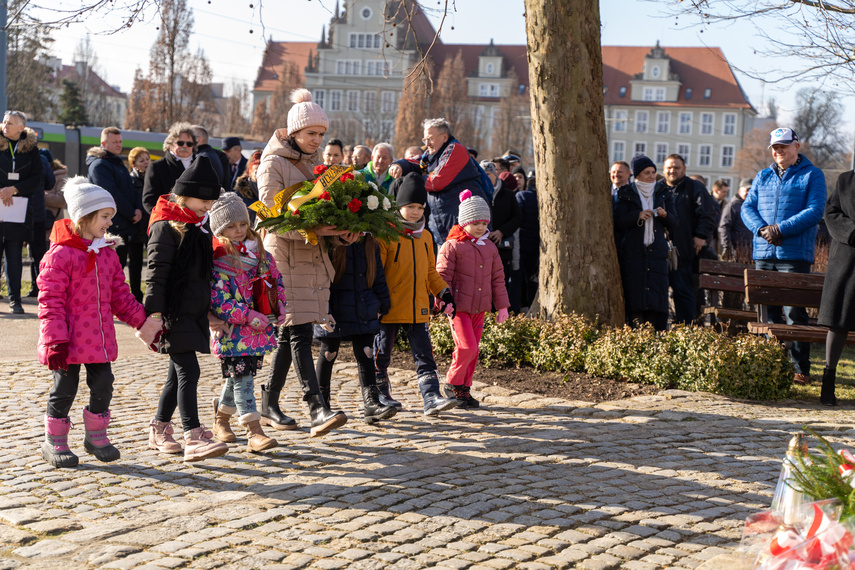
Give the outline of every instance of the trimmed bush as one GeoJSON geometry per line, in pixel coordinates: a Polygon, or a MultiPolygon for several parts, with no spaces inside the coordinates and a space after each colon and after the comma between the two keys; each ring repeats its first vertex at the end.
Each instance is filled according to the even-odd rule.
{"type": "Polygon", "coordinates": [[[596,324],[577,314],[571,314],[559,318],[551,322],[535,321],[540,323],[540,334],[533,346],[529,358],[530,363],[539,370],[566,372],[585,372],[585,359],[588,348],[600,335],[596,324]]]}

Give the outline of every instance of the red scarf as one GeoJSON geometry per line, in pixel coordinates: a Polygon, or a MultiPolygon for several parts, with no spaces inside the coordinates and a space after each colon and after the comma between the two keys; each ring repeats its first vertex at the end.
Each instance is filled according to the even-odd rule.
{"type": "MultiPolygon", "coordinates": [[[[85,240],[78,234],[74,230],[74,225],[71,219],[61,219],[54,223],[49,239],[53,244],[75,248],[88,253],[86,267],[86,274],[95,268],[97,251],[90,249],[91,241],[85,240]]],[[[108,242],[108,245],[113,245],[113,242],[108,242]]]]}
{"type": "Polygon", "coordinates": [[[151,213],[148,229],[149,234],[153,224],[158,221],[173,221],[195,225],[201,228],[207,217],[199,217],[194,211],[170,201],[167,194],[159,197],[157,202],[151,213]]]}
{"type": "MultiPolygon", "coordinates": [[[[213,238],[213,259],[218,259],[229,254],[224,243],[219,240],[215,235],[213,238]]],[[[257,260],[257,255],[249,250],[246,246],[244,242],[238,242],[236,243],[232,242],[232,245],[237,253],[257,260]]]]}
{"type": "Polygon", "coordinates": [[[447,241],[453,240],[458,241],[469,241],[473,242],[477,245],[485,245],[487,238],[487,232],[479,238],[476,238],[464,230],[462,226],[456,224],[451,229],[447,237],[447,241]]]}

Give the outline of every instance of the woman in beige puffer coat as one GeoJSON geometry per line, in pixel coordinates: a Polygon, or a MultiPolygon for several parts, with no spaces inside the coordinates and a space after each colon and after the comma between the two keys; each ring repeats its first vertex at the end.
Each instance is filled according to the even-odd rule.
{"type": "MultiPolygon", "coordinates": [[[[297,231],[278,234],[269,231],[264,238],[264,246],[273,256],[282,278],[287,300],[287,321],[278,330],[278,346],[274,352],[267,384],[262,384],[262,422],[278,429],[296,429],[296,422],[281,412],[278,401],[289,369],[293,363],[304,394],[303,398],[309,405],[311,420],[311,436],[322,435],[348,421],[343,412],[332,412],[329,407],[329,394],[320,394],[311,347],[314,323],[329,327],[335,326],[329,314],[329,288],[335,273],[327,251],[328,245],[325,236],[352,241],[351,235],[331,227],[321,227],[314,232],[321,238],[316,245],[309,244],[297,231]]],[[[319,149],[329,122],[324,110],[312,101],[311,92],[299,88],[291,94],[293,105],[288,114],[287,128],[276,130],[264,150],[257,174],[260,201],[273,208],[276,194],[294,184],[314,178],[313,168],[322,163],[319,149]]]]}

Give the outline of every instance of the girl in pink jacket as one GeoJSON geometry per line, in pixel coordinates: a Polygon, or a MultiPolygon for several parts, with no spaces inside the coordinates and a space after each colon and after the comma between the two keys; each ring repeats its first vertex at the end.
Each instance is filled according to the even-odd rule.
{"type": "Polygon", "coordinates": [[[483,330],[484,314],[493,307],[498,308],[497,323],[503,323],[508,317],[509,298],[504,283],[504,274],[502,262],[495,244],[486,237],[490,220],[490,209],[485,201],[466,190],[460,193],[460,202],[457,225],[453,226],[439,252],[437,267],[439,274],[450,286],[455,303],[456,313],[453,317],[451,324],[455,347],[451,365],[447,373],[446,396],[457,398],[460,408],[478,408],[480,403],[470,393],[473,377],[479,354],[479,345],[483,330]]]}
{"type": "Polygon", "coordinates": [[[136,301],[127,284],[118,256],[105,236],[117,206],[108,191],[87,182],[83,176],[73,178],[65,187],[64,194],[71,218],[55,222],[50,238],[52,245],[42,260],[38,277],[40,333],[38,345],[39,360],[53,371],[53,387],[50,391],[45,418],[46,439],[41,448],[42,457],[55,467],[75,467],[79,459],[67,446],[67,437],[71,424],[68,415],[77,392],[81,365],[86,367],[86,380],[90,390],[89,405],[82,410],[85,429],[84,448],[98,460],[108,462],[118,460],[121,454],[110,442],[106,433],[111,417],[109,407],[112,395],[113,376],[110,362],[116,360],[118,349],[112,315],[139,330],[142,339],[152,339],[160,324],[147,318],[143,305],[136,301]]]}

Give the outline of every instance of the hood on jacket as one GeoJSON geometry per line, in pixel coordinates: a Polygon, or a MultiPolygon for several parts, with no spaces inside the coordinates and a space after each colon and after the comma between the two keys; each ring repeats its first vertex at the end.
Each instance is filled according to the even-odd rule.
{"type": "Polygon", "coordinates": [[[261,159],[263,160],[270,155],[280,156],[287,159],[298,160],[310,159],[314,162],[320,162],[321,153],[320,148],[312,155],[308,155],[292,148],[290,145],[285,142],[288,138],[287,129],[281,128],[274,132],[264,150],[261,159]]]}
{"type": "MultiPolygon", "coordinates": [[[[19,141],[19,146],[16,152],[28,152],[36,148],[37,148],[38,134],[32,129],[26,126],[19,141]]],[[[5,151],[8,147],[8,140],[0,133],[0,152],[5,151]]]]}
{"type": "Polygon", "coordinates": [[[103,148],[99,146],[91,147],[87,152],[87,161],[89,157],[99,158],[103,158],[107,155],[107,151],[103,148]]]}

